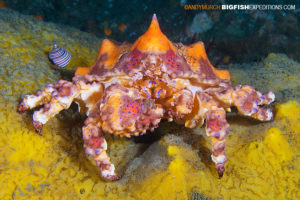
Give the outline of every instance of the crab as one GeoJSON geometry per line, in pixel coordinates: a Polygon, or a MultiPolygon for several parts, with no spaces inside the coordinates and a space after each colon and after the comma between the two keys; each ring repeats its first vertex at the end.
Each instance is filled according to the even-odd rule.
{"type": "Polygon", "coordinates": [[[215,164],[219,177],[222,177],[225,169],[224,165],[227,160],[225,154],[226,136],[228,132],[229,125],[226,120],[226,111],[231,112],[230,107],[236,107],[239,114],[263,121],[269,121],[273,119],[273,113],[271,109],[261,107],[271,103],[276,99],[272,90],[264,94],[247,85],[231,86],[229,71],[215,69],[210,62],[206,54],[204,44],[200,41],[185,47],[182,43],[172,43],[161,31],[155,13],[148,30],[132,44],[126,43],[118,44],[107,39],[103,39],[96,62],[91,67],[78,67],[72,81],[61,80],[54,84],[47,85],[44,90],[38,92],[34,95],[27,95],[18,106],[18,113],[43,105],[43,107],[33,113],[33,125],[36,132],[40,133],[44,124],[63,109],[68,109],[73,101],[77,103],[79,107],[87,116],[82,130],[85,152],[93,158],[99,168],[101,176],[105,179],[113,181],[120,178],[115,171],[115,167],[107,153],[107,143],[104,137],[104,132],[125,137],[137,136],[143,134],[148,130],[153,131],[162,119],[175,122],[189,128],[194,128],[206,124],[206,134],[212,138],[212,160],[215,164]]]}

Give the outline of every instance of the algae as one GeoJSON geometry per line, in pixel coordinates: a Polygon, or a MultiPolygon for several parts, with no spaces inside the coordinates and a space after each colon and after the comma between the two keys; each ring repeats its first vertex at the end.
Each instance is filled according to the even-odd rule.
{"type": "Polygon", "coordinates": [[[96,59],[98,48],[101,40],[78,30],[39,21],[31,17],[20,15],[16,12],[0,9],[1,40],[0,47],[0,149],[0,199],[150,199],[293,199],[300,199],[299,177],[300,173],[299,152],[300,112],[298,63],[281,54],[271,54],[260,63],[256,63],[228,66],[234,83],[250,84],[263,91],[274,90],[277,96],[277,102],[275,108],[275,120],[268,123],[262,123],[229,113],[230,133],[227,138],[228,143],[227,152],[228,160],[224,177],[219,180],[214,165],[210,159],[210,140],[206,137],[203,127],[192,130],[170,123],[162,123],[158,131],[162,136],[158,141],[147,143],[137,143],[134,138],[128,139],[107,135],[109,147],[109,154],[116,165],[118,173],[124,177],[118,182],[106,182],[100,179],[99,173],[94,163],[86,157],[82,146],[81,127],[85,117],[77,112],[76,105],[60,113],[45,125],[42,136],[37,135],[32,127],[31,112],[21,115],[16,112],[17,105],[23,95],[36,92],[48,83],[52,83],[62,78],[69,78],[64,73],[74,70],[76,66],[89,65],[96,59]],[[51,48],[54,39],[60,42],[72,55],[72,60],[65,72],[55,69],[47,58],[47,53],[51,48]]]}

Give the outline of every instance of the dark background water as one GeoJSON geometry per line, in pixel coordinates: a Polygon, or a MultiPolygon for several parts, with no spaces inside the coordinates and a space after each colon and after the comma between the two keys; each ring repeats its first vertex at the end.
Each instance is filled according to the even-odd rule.
{"type": "Polygon", "coordinates": [[[118,1],[116,0],[73,0],[5,0],[0,2],[1,7],[16,10],[23,14],[33,15],[39,20],[72,26],[79,29],[96,35],[101,38],[105,37],[120,42],[127,41],[132,42],[146,30],[150,22],[153,13],[156,13],[162,30],[172,41],[188,44],[199,40],[204,41],[210,58],[215,65],[231,62],[243,62],[258,61],[265,57],[269,52],[278,52],[287,54],[290,57],[300,61],[300,55],[299,49],[300,41],[300,16],[299,5],[300,1],[268,0],[245,1],[231,0],[167,0],[163,1],[145,0],[141,1],[137,0],[118,1]],[[186,10],[184,6],[196,4],[259,4],[286,5],[291,4],[296,5],[296,10],[258,10],[254,11],[246,10],[225,11],[215,10],[186,10]]]}

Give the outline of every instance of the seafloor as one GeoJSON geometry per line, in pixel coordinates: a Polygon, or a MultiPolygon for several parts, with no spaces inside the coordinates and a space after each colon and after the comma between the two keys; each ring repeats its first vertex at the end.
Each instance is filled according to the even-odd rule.
{"type": "Polygon", "coordinates": [[[227,115],[230,125],[230,133],[227,137],[227,154],[228,160],[223,178],[219,180],[214,165],[210,160],[210,141],[202,127],[192,130],[173,124],[162,123],[153,135],[129,139],[107,136],[109,147],[109,154],[116,165],[118,173],[123,176],[118,182],[106,182],[101,179],[94,163],[85,156],[81,134],[81,127],[85,117],[77,112],[75,105],[53,118],[44,126],[42,136],[36,134],[31,123],[32,111],[21,115],[16,112],[17,106],[23,96],[40,90],[48,83],[53,83],[63,78],[68,80],[77,66],[90,66],[96,58],[101,39],[76,29],[45,22],[4,9],[0,9],[0,112],[0,199],[104,199],[183,199],[300,199],[300,164],[299,160],[300,106],[300,64],[286,55],[271,53],[261,61],[256,63],[233,64],[220,66],[230,71],[233,84],[249,84],[264,92],[271,90],[275,92],[277,98],[274,104],[275,118],[273,122],[263,123],[233,114],[227,115]],[[50,62],[47,56],[54,41],[70,51],[72,58],[71,63],[63,70],[56,69],[50,62]]]}

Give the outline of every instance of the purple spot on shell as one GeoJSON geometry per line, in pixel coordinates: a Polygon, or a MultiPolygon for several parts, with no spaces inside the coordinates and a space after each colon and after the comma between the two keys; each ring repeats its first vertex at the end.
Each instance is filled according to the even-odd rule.
{"type": "Polygon", "coordinates": [[[257,108],[253,108],[253,112],[255,113],[259,110],[257,108]]]}
{"type": "Polygon", "coordinates": [[[215,137],[219,138],[220,137],[220,133],[219,132],[215,132],[214,135],[215,137]]]}
{"type": "Polygon", "coordinates": [[[157,99],[160,95],[160,92],[162,92],[162,88],[161,90],[160,88],[156,95],[157,99]]]}
{"type": "Polygon", "coordinates": [[[101,152],[101,150],[99,149],[95,149],[95,154],[100,154],[101,152]]]}

